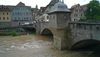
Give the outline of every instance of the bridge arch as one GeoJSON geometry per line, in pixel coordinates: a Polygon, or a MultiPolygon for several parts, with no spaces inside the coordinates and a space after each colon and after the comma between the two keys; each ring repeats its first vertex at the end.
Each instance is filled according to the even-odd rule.
{"type": "Polygon", "coordinates": [[[48,36],[50,40],[54,41],[53,37],[54,39],[53,35],[54,37],[54,35],[51,29],[46,28],[44,29],[39,33],[42,35],[48,36]]]}
{"type": "Polygon", "coordinates": [[[98,45],[100,45],[100,41],[99,40],[91,39],[84,39],[86,40],[81,40],[77,42],[71,46],[71,49],[89,49],[98,45]]]}
{"type": "Polygon", "coordinates": [[[26,31],[24,32],[31,33],[36,33],[36,28],[32,27],[24,27],[22,28],[26,31]]]}

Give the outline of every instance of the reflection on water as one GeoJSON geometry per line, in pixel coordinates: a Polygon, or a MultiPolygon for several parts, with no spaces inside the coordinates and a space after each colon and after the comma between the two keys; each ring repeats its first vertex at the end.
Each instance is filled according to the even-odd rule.
{"type": "Polygon", "coordinates": [[[0,37],[0,57],[96,57],[100,56],[99,53],[100,52],[94,51],[67,51],[69,50],[64,51],[60,51],[56,49],[54,49],[52,45],[52,41],[49,41],[48,37],[44,36],[36,35],[26,35],[22,36],[18,36],[14,37],[8,36],[2,37],[4,36],[0,37]]]}

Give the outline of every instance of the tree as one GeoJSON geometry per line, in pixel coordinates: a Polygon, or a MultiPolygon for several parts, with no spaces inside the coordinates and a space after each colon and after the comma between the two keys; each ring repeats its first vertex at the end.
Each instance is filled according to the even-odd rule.
{"type": "Polygon", "coordinates": [[[85,15],[87,20],[92,20],[92,21],[96,20],[94,21],[100,20],[100,4],[98,0],[94,0],[90,1],[90,2],[87,6],[87,10],[85,15]]]}

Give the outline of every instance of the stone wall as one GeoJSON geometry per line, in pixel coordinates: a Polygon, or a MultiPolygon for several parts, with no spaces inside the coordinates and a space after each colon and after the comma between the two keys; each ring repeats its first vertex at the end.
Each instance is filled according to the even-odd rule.
{"type": "Polygon", "coordinates": [[[99,42],[100,38],[100,24],[96,23],[80,23],[76,22],[78,23],[71,23],[70,25],[72,36],[73,41],[73,45],[78,42],[85,40],[91,39],[94,40],[98,40],[99,42]]]}

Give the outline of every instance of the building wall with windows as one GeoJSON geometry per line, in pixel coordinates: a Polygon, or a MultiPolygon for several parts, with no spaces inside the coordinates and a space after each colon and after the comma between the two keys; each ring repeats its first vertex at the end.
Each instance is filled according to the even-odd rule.
{"type": "Polygon", "coordinates": [[[33,17],[34,22],[37,16],[39,12],[40,13],[39,9],[40,10],[39,8],[38,10],[38,6],[37,4],[35,8],[31,8],[33,17]]]}
{"type": "Polygon", "coordinates": [[[8,26],[9,27],[11,23],[10,24],[11,20],[11,11],[9,7],[8,6],[0,5],[0,27],[7,27],[8,26]]]}
{"type": "Polygon", "coordinates": [[[33,22],[33,19],[31,7],[27,6],[25,6],[25,4],[21,2],[20,3],[13,7],[12,14],[12,24],[13,22],[12,26],[14,23],[14,26],[19,25],[21,25],[25,23],[26,22],[33,22]]]}
{"type": "Polygon", "coordinates": [[[10,22],[11,20],[11,10],[6,6],[1,5],[0,8],[0,22],[10,22]]]}
{"type": "Polygon", "coordinates": [[[81,19],[85,19],[85,12],[87,9],[87,5],[82,5],[82,6],[79,4],[75,4],[77,5],[73,5],[71,8],[71,21],[79,21],[81,19]]]}

